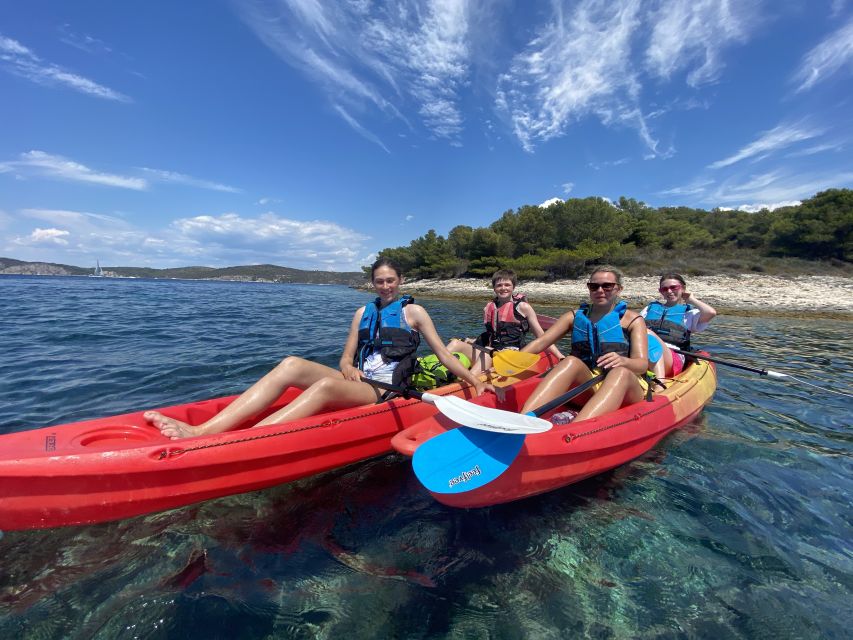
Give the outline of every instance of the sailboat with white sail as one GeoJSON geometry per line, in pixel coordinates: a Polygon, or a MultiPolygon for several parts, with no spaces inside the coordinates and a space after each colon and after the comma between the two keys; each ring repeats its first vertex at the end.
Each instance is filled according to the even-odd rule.
{"type": "Polygon", "coordinates": [[[89,274],[89,277],[106,277],[104,273],[99,264],[99,260],[96,260],[96,267],[93,274],[89,274]]]}

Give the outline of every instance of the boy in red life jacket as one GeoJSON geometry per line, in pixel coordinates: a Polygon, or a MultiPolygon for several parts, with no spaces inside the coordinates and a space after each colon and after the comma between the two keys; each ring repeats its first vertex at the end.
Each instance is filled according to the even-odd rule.
{"type": "MultiPolygon", "coordinates": [[[[515,294],[517,277],[514,271],[502,269],[495,272],[492,277],[492,286],[496,296],[484,308],[484,319],[485,331],[475,340],[454,339],[448,345],[449,351],[464,353],[473,363],[471,370],[475,375],[490,368],[492,361],[491,353],[505,349],[520,349],[524,344],[524,336],[529,330],[536,338],[544,334],[536,313],[523,294],[515,294]]],[[[553,345],[547,350],[559,359],[566,357],[553,345]]]]}

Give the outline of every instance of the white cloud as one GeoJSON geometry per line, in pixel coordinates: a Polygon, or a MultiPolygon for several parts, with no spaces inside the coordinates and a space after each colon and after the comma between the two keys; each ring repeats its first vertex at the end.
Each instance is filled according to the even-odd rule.
{"type": "Polygon", "coordinates": [[[332,4],[306,0],[257,0],[234,4],[242,18],[262,42],[289,64],[299,69],[326,89],[337,113],[361,135],[374,142],[379,141],[355,115],[371,106],[408,124],[400,109],[413,102],[424,126],[437,137],[456,141],[463,124],[458,92],[468,83],[470,54],[467,44],[469,3],[465,0],[426,0],[414,4],[352,2],[332,4]]]}
{"type": "Polygon", "coordinates": [[[707,187],[715,182],[712,180],[698,179],[686,185],[675,187],[658,192],[659,195],[692,196],[697,196],[703,194],[707,191],[707,187]]]}
{"type": "Polygon", "coordinates": [[[130,98],[118,92],[82,76],[65,70],[58,66],[42,60],[29,49],[17,41],[0,34],[0,65],[9,72],[39,84],[48,85],[60,85],[82,93],[105,99],[122,102],[131,102],[130,98]]]}
{"type": "Polygon", "coordinates": [[[553,18],[513,61],[508,72],[499,77],[497,107],[506,113],[516,136],[526,150],[532,151],[537,142],[544,142],[563,134],[571,123],[592,114],[610,122],[619,121],[626,113],[635,111],[639,85],[630,65],[631,36],[640,23],[639,2],[635,0],[607,3],[585,0],[577,4],[570,16],[564,18],[561,4],[555,5],[553,18]]]}
{"type": "Polygon", "coordinates": [[[70,235],[69,231],[53,228],[44,229],[40,228],[36,228],[27,239],[18,239],[19,244],[54,244],[64,246],[68,245],[67,239],[70,235]]]}
{"type": "Polygon", "coordinates": [[[0,163],[0,174],[13,171],[26,174],[42,175],[51,178],[80,182],[90,183],[135,190],[145,190],[148,185],[144,179],[97,172],[82,164],[70,160],[58,155],[49,154],[38,150],[34,150],[20,154],[19,160],[0,163]]]}
{"type": "Polygon", "coordinates": [[[141,170],[155,180],[163,182],[179,184],[222,192],[235,193],[242,193],[241,189],[218,183],[202,179],[197,178],[176,172],[160,170],[142,167],[141,170]]]}
{"type": "MultiPolygon", "coordinates": [[[[188,217],[175,220],[167,227],[150,230],[142,229],[120,217],[80,211],[52,209],[23,209],[18,212],[17,227],[22,230],[14,235],[7,233],[5,249],[16,255],[24,249],[31,250],[32,258],[76,264],[88,264],[98,257],[102,262],[122,265],[181,266],[203,264],[218,266],[270,263],[297,268],[343,271],[360,270],[369,237],[347,227],[321,220],[299,220],[268,214],[257,217],[244,217],[234,213],[188,217]],[[22,231],[28,220],[38,220],[39,224],[22,231]],[[32,254],[40,248],[53,250],[48,254],[32,254]]],[[[4,255],[4,244],[0,239],[0,255],[4,255]]]]}
{"type": "Polygon", "coordinates": [[[573,182],[566,182],[561,185],[563,190],[565,194],[570,194],[574,187],[575,186],[573,182]]]}
{"type": "Polygon", "coordinates": [[[847,23],[831,34],[823,41],[806,54],[792,77],[792,82],[798,84],[796,91],[800,92],[808,90],[846,67],[853,61],[853,16],[847,22],[847,23]]]}
{"type": "Polygon", "coordinates": [[[360,135],[366,139],[382,148],[385,152],[390,154],[389,150],[381,140],[380,138],[365,128],[342,107],[339,105],[334,105],[334,110],[360,135]]]}
{"type": "Polygon", "coordinates": [[[717,80],[722,68],[722,51],[726,46],[747,40],[753,17],[751,3],[713,0],[668,0],[661,3],[651,16],[653,27],[649,45],[646,51],[646,65],[652,73],[663,79],[668,79],[676,72],[692,66],[687,76],[687,83],[694,87],[717,80]]]}
{"type": "Polygon", "coordinates": [[[762,132],[758,139],[745,146],[733,155],[707,165],[712,169],[717,169],[731,165],[743,160],[757,156],[761,157],[799,142],[821,136],[824,131],[798,124],[792,125],[780,125],[771,130],[762,132]]]}
{"type": "Polygon", "coordinates": [[[206,252],[214,254],[225,260],[248,260],[254,263],[266,255],[266,260],[302,268],[317,268],[318,263],[321,267],[347,269],[352,268],[359,255],[363,253],[368,236],[332,222],[318,220],[308,221],[285,218],[268,212],[256,218],[243,217],[235,213],[226,213],[217,216],[205,215],[179,219],[172,223],[172,229],[177,232],[182,240],[205,248],[206,252]]]}
{"type": "Polygon", "coordinates": [[[714,204],[723,203],[769,203],[802,200],[829,188],[840,188],[853,186],[853,171],[840,171],[828,174],[809,174],[784,172],[780,170],[761,174],[752,175],[745,178],[733,177],[725,181],[716,189],[705,197],[703,201],[714,204]]]}
{"type": "Polygon", "coordinates": [[[586,165],[596,171],[606,167],[619,166],[625,164],[631,160],[627,157],[623,157],[613,161],[590,162],[586,165]]]}
{"type": "Polygon", "coordinates": [[[565,202],[562,198],[557,197],[553,197],[545,201],[538,205],[541,208],[546,208],[554,204],[565,202]]]}
{"type": "Polygon", "coordinates": [[[405,218],[406,221],[410,221],[414,219],[415,216],[410,214],[408,215],[406,215],[405,218]]]}
{"type": "Polygon", "coordinates": [[[59,31],[61,35],[60,40],[66,44],[88,53],[95,54],[105,53],[108,54],[112,52],[112,48],[103,41],[87,34],[74,32],[69,24],[64,24],[59,27],[59,31]]]}
{"type": "Polygon", "coordinates": [[[778,208],[801,205],[801,200],[789,200],[773,203],[749,204],[744,204],[737,207],[737,211],[742,211],[750,213],[755,213],[765,209],[772,211],[778,208]]]}

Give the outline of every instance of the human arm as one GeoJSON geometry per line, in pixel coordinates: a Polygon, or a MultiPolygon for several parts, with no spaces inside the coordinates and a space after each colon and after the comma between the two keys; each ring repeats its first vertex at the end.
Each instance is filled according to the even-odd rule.
{"type": "Polygon", "coordinates": [[[681,292],[681,299],[684,304],[689,304],[695,307],[699,310],[699,322],[702,324],[706,324],[715,318],[717,314],[716,310],[709,304],[700,300],[695,294],[688,292],[686,289],[681,292]]]}
{"type": "MultiPolygon", "coordinates": [[[[540,324],[536,313],[532,306],[526,302],[524,302],[519,305],[519,311],[524,315],[528,322],[531,331],[536,338],[542,337],[545,333],[540,324]]],[[[561,360],[565,357],[553,343],[547,349],[551,354],[561,360]]]]}
{"type": "Polygon", "coordinates": [[[558,340],[571,331],[574,320],[574,311],[569,311],[559,317],[550,328],[541,335],[523,347],[520,351],[527,352],[538,353],[555,344],[558,340]]]}
{"type": "Polygon", "coordinates": [[[366,307],[361,307],[356,312],[353,317],[350,328],[339,364],[339,368],[346,380],[359,381],[362,375],[361,371],[352,364],[354,360],[358,343],[358,328],[366,307]]]}
{"type": "Polygon", "coordinates": [[[644,319],[635,312],[631,311],[626,311],[622,319],[622,325],[628,333],[631,347],[628,357],[620,355],[614,352],[604,354],[597,359],[596,364],[604,370],[608,370],[618,367],[625,367],[637,375],[643,375],[649,369],[647,328],[644,319]]]}
{"type": "Polygon", "coordinates": [[[444,366],[458,378],[466,381],[474,387],[478,396],[486,391],[494,391],[492,385],[484,383],[461,363],[447,348],[437,332],[430,316],[420,305],[411,304],[405,307],[406,318],[409,325],[418,331],[444,366]]]}

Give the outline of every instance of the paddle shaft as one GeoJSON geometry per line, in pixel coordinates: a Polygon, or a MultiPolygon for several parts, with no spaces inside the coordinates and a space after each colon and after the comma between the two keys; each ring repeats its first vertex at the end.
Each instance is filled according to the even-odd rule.
{"type": "Polygon", "coordinates": [[[761,369],[740,364],[708,356],[703,355],[688,351],[684,351],[673,347],[669,347],[671,351],[681,354],[687,357],[692,357],[697,359],[704,360],[718,364],[756,373],[760,375],[776,378],[782,378],[791,377],[787,374],[781,373],[765,369],[761,369]]]}
{"type": "Polygon", "coordinates": [[[577,387],[574,388],[532,411],[533,416],[540,417],[545,413],[562,405],[570,400],[586,391],[605,378],[606,373],[601,373],[577,387]]]}

